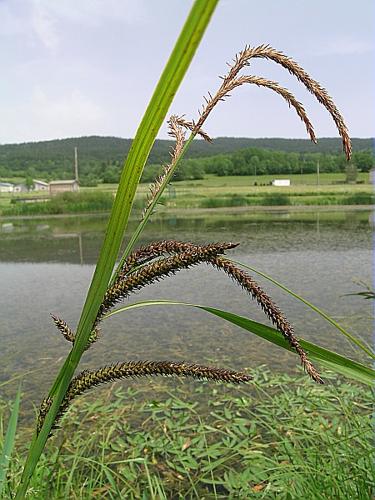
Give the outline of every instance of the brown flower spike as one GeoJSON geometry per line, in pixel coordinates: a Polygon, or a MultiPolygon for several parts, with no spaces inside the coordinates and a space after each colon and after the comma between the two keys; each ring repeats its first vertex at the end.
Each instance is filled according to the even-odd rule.
{"type": "Polygon", "coordinates": [[[235,55],[232,65],[228,64],[229,72],[222,78],[222,84],[214,95],[208,92],[208,97],[204,97],[205,103],[199,113],[198,122],[186,120],[184,116],[172,115],[168,122],[170,136],[176,139],[176,143],[171,154],[171,162],[164,167],[163,172],[150,187],[150,191],[146,206],[143,212],[143,218],[152,210],[158,198],[171,178],[184,152],[185,138],[183,128],[191,131],[191,139],[198,135],[208,142],[212,142],[211,138],[202,128],[206,120],[217,104],[229,97],[232,90],[245,84],[252,84],[270,89],[278,94],[288,103],[289,107],[293,107],[304,124],[311,140],[317,144],[315,132],[303,106],[290,91],[275,82],[262,77],[251,75],[242,75],[238,76],[241,70],[250,65],[252,59],[260,58],[272,61],[280,65],[299,80],[306,88],[327,110],[334,121],[343,142],[343,149],[348,160],[350,160],[352,152],[351,143],[347,128],[343,118],[327,91],[291,58],[269,46],[264,44],[256,47],[245,46],[244,50],[235,55]]]}
{"type": "MultiPolygon", "coordinates": [[[[302,365],[312,379],[319,383],[323,382],[318,372],[308,359],[294,334],[293,328],[281,311],[272,300],[248,274],[229,260],[222,257],[225,251],[238,245],[230,243],[220,243],[201,246],[172,240],[158,242],[142,247],[130,254],[121,267],[112,285],[108,289],[99,310],[87,348],[97,340],[99,331],[97,326],[105,314],[109,311],[121,300],[127,297],[133,292],[174,274],[181,269],[187,269],[204,262],[222,271],[249,293],[300,357],[302,365]]],[[[330,113],[342,138],[344,152],[349,161],[351,154],[351,143],[344,120],[327,91],[301,67],[289,57],[267,45],[261,45],[254,48],[247,46],[235,58],[226,76],[222,77],[222,83],[215,95],[208,93],[197,122],[187,120],[182,116],[172,115],[168,122],[170,135],[177,141],[171,153],[171,160],[164,168],[163,172],[151,186],[147,205],[143,214],[144,219],[149,215],[183,155],[185,146],[185,130],[191,130],[190,140],[197,135],[210,142],[212,138],[201,128],[215,106],[229,96],[231,91],[244,84],[252,84],[270,89],[280,95],[297,113],[303,122],[312,141],[317,142],[314,130],[304,108],[289,91],[273,81],[253,75],[239,75],[240,71],[250,65],[251,59],[260,58],[270,60],[279,64],[302,83],[330,113]]],[[[84,371],[72,380],[61,406],[57,419],[61,417],[76,396],[97,385],[121,378],[155,375],[174,375],[236,383],[249,381],[250,377],[244,374],[223,369],[192,364],[169,362],[139,361],[108,366],[95,371],[84,371]]],[[[56,326],[66,340],[74,344],[75,334],[63,319],[51,315],[56,326]]],[[[41,403],[38,421],[38,432],[52,403],[48,396],[41,403]]]]}
{"type": "MultiPolygon", "coordinates": [[[[58,330],[63,336],[66,340],[74,344],[76,335],[74,331],[70,328],[66,321],[52,314],[50,314],[58,330]]],[[[89,339],[86,349],[88,349],[92,344],[98,340],[99,336],[99,329],[95,328],[91,333],[89,339]]]]}
{"type": "MultiPolygon", "coordinates": [[[[157,361],[132,361],[107,366],[95,371],[85,370],[72,380],[70,384],[55,421],[54,428],[69,407],[73,399],[92,388],[102,384],[125,378],[133,378],[155,376],[169,376],[188,377],[200,380],[208,380],[236,384],[249,382],[253,377],[244,373],[231,370],[196,364],[181,362],[157,361]]],[[[42,402],[39,413],[37,429],[39,433],[45,417],[52,403],[51,398],[47,398],[42,402]]]]}
{"type": "MultiPolygon", "coordinates": [[[[322,380],[296,338],[292,327],[283,314],[270,298],[248,274],[223,256],[225,251],[237,247],[236,243],[216,243],[205,245],[196,245],[189,242],[181,242],[173,240],[165,240],[144,246],[135,251],[126,259],[120,272],[113,285],[107,291],[97,317],[96,324],[121,300],[127,297],[133,292],[174,274],[180,270],[187,269],[203,262],[223,271],[253,297],[300,357],[302,364],[310,376],[316,381],[322,383],[322,380]]],[[[137,361],[108,366],[95,371],[84,371],[72,380],[59,412],[58,419],[65,413],[74,398],[91,388],[100,384],[122,378],[159,375],[171,375],[235,383],[246,382],[251,379],[248,375],[224,369],[185,363],[171,362],[137,361]]],[[[66,339],[74,343],[75,335],[65,321],[53,315],[56,326],[66,339]]],[[[51,400],[47,397],[41,404],[38,421],[38,429],[40,429],[51,404],[51,400]]],[[[97,339],[97,325],[90,340],[90,344],[97,339]]]]}
{"type": "Polygon", "coordinates": [[[253,76],[247,76],[237,77],[240,71],[249,65],[252,59],[259,58],[270,60],[284,67],[288,72],[296,77],[318,101],[321,104],[327,109],[334,121],[342,139],[344,151],[348,160],[351,158],[351,143],[347,128],[343,118],[327,91],[315,80],[309,76],[307,72],[292,59],[281,52],[276,50],[268,45],[262,45],[255,47],[247,47],[236,55],[234,60],[227,75],[222,78],[222,84],[214,96],[209,93],[209,97],[205,99],[205,104],[199,113],[200,117],[196,123],[190,122],[187,128],[193,125],[192,131],[194,135],[198,134],[201,128],[211,112],[218,103],[225,100],[233,89],[245,83],[251,83],[268,87],[283,96],[289,103],[295,107],[298,114],[305,124],[311,139],[315,142],[312,127],[308,123],[303,115],[302,109],[298,110],[300,105],[289,91],[280,87],[277,82],[271,82],[259,77],[253,76]],[[286,91],[290,95],[287,97],[286,91]]]}

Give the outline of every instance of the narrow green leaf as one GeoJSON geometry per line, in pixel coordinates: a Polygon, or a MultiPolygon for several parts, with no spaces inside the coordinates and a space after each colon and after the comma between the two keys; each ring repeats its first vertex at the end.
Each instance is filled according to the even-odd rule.
{"type": "Polygon", "coordinates": [[[185,144],[181,153],[173,168],[169,172],[165,177],[158,192],[154,197],[144,216],[133,233],[130,240],[127,245],[118,265],[116,271],[113,276],[112,283],[114,282],[116,277],[122,268],[124,263],[126,259],[129,255],[143,231],[163,193],[166,187],[172,179],[175,172],[185,153],[190,146],[196,134],[191,133],[185,144]]]}
{"type": "Polygon", "coordinates": [[[28,484],[45,444],[62,400],[87,344],[91,330],[115,265],[128,221],[137,186],[147,159],[157,134],[180,84],[188,68],[217,4],[218,0],[195,0],[189,15],[163,72],[140,124],[125,163],[102,247],[94,274],[82,312],[77,330],[76,341],[57,377],[49,394],[53,401],[40,432],[34,435],[15,500],[25,498],[28,484]]]}
{"type": "Polygon", "coordinates": [[[14,446],[17,426],[19,410],[21,394],[21,386],[19,386],[13,406],[11,414],[9,420],[5,437],[3,449],[0,458],[0,497],[1,497],[5,484],[6,475],[8,470],[10,460],[14,446]]]}
{"type": "MultiPolygon", "coordinates": [[[[164,305],[173,306],[184,306],[197,308],[219,317],[270,342],[291,352],[296,354],[278,330],[233,313],[212,307],[195,304],[174,301],[162,300],[144,301],[122,307],[107,314],[103,319],[128,310],[151,306],[160,306],[164,305]]],[[[366,384],[373,385],[375,378],[375,370],[334,352],[302,339],[299,339],[301,345],[306,351],[311,359],[315,359],[328,368],[336,372],[353,379],[366,384]]]]}
{"type": "Polygon", "coordinates": [[[372,358],[375,359],[375,355],[372,350],[367,347],[362,341],[352,334],[351,334],[332,318],[322,310],[305,299],[285,286],[268,275],[252,267],[237,261],[231,260],[232,262],[252,271],[263,277],[285,291],[292,296],[306,305],[311,309],[317,313],[337,329],[352,342],[372,358]]]}

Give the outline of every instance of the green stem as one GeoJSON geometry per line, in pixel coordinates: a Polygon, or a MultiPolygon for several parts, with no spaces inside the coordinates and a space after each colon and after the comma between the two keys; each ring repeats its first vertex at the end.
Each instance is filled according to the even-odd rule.
{"type": "Polygon", "coordinates": [[[61,370],[49,394],[53,402],[39,434],[34,434],[15,499],[19,500],[25,497],[30,480],[43,450],[61,403],[87,344],[96,316],[111,277],[127,225],[136,190],[145,164],[157,134],[180,84],[188,68],[217,4],[218,0],[195,0],[192,8],[156,88],[137,131],[123,169],[117,194],[115,199],[102,248],[82,312],[77,330],[77,339],[61,370]]]}
{"type": "Polygon", "coordinates": [[[137,227],[133,233],[129,242],[123,254],[115,272],[112,278],[111,285],[114,282],[118,274],[121,270],[126,259],[129,255],[133,248],[139,237],[142,233],[158,202],[166,187],[171,181],[174,173],[185,153],[189,147],[196,135],[192,132],[188,139],[185,143],[180,155],[173,166],[165,177],[157,193],[152,200],[142,219],[137,227]]]}

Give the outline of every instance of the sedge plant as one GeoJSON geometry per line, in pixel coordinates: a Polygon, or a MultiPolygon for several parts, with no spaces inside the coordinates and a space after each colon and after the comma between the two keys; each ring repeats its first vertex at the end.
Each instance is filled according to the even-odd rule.
{"type": "Polygon", "coordinates": [[[128,238],[128,245],[116,266],[138,184],[150,150],[175,94],[184,76],[217,4],[217,0],[196,0],[187,19],[140,124],[125,163],[98,261],[77,328],[73,329],[61,318],[54,315],[53,320],[59,332],[72,344],[72,348],[58,374],[52,387],[40,406],[37,424],[31,443],[16,498],[25,498],[29,482],[48,438],[58,426],[60,419],[77,396],[98,385],[118,379],[161,375],[183,377],[233,383],[246,383],[252,379],[248,374],[228,369],[201,365],[191,362],[184,362],[144,360],[130,361],[75,373],[84,351],[93,348],[102,334],[102,322],[110,316],[133,308],[165,304],[198,307],[235,324],[297,354],[304,369],[314,382],[323,383],[323,379],[311,359],[363,382],[370,383],[375,379],[374,370],[296,337],[293,327],[284,314],[254,279],[239,265],[230,260],[225,254],[238,245],[232,242],[210,243],[205,245],[169,240],[163,240],[135,249],[137,241],[155,209],[165,188],[171,181],[174,173],[191,142],[198,136],[207,141],[212,141],[203,127],[208,117],[216,106],[223,101],[238,87],[248,84],[264,87],[280,95],[301,119],[312,141],[316,142],[315,132],[303,106],[292,93],[275,82],[259,76],[241,74],[257,57],[278,63],[300,81],[329,112],[343,141],[343,149],[349,161],[351,154],[351,143],[344,120],[327,91],[293,60],[269,46],[245,47],[235,58],[216,93],[208,95],[197,120],[189,120],[182,116],[172,115],[168,121],[170,135],[175,139],[170,162],[164,167],[162,175],[152,184],[146,206],[136,230],[128,238]],[[184,304],[173,301],[150,301],[114,309],[117,305],[136,291],[173,275],[183,269],[189,269],[202,263],[221,271],[252,297],[272,323],[273,328],[229,312],[195,304],[184,304]]]}

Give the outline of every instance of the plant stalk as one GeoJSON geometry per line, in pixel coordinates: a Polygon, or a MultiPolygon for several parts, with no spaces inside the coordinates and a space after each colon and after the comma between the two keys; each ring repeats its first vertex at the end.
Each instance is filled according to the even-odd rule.
{"type": "Polygon", "coordinates": [[[24,498],[31,478],[49,435],[60,406],[86,346],[97,314],[110,280],[125,232],[138,183],[154,141],[171,103],[195,53],[217,4],[219,0],[195,0],[171,55],[167,63],[140,124],[125,163],[99,258],[82,312],[77,330],[76,341],[56,379],[49,394],[53,401],[39,434],[34,434],[26,461],[18,490],[15,499],[19,500],[24,498]]]}

